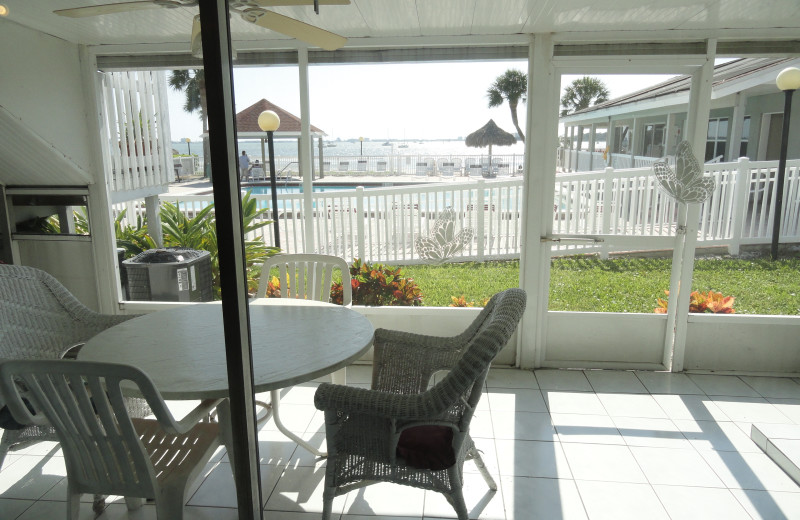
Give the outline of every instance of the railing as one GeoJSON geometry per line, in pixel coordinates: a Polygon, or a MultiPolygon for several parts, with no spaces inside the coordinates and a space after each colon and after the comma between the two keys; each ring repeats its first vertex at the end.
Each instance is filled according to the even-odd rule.
{"type": "Polygon", "coordinates": [[[101,135],[107,144],[110,171],[106,175],[106,181],[113,200],[123,200],[161,193],[174,178],[174,170],[169,132],[167,98],[165,72],[137,71],[111,72],[102,74],[102,119],[101,135]]]}
{"type": "MultiPolygon", "coordinates": [[[[429,154],[419,155],[388,155],[379,155],[323,156],[322,175],[349,176],[356,176],[368,173],[372,175],[456,176],[469,176],[471,164],[481,165],[485,171],[489,171],[489,159],[487,155],[433,155],[429,154]]],[[[491,161],[493,174],[513,176],[522,169],[524,162],[524,154],[494,154],[491,161]]],[[[299,173],[298,158],[293,156],[279,156],[275,158],[276,169],[292,173],[299,173]]],[[[315,156],[313,162],[314,171],[319,177],[319,157],[315,156]]]]}
{"type": "MultiPolygon", "coordinates": [[[[465,229],[473,229],[473,238],[451,257],[456,261],[516,258],[520,255],[523,199],[523,180],[517,178],[502,180],[457,180],[400,187],[319,192],[312,195],[312,225],[309,231],[303,215],[303,194],[278,194],[279,221],[283,249],[287,252],[305,252],[305,233],[313,233],[316,252],[351,258],[403,264],[424,262],[416,243],[418,238],[434,236],[435,222],[451,207],[455,216],[450,235],[438,230],[446,239],[465,229]]],[[[608,168],[601,172],[556,174],[552,231],[555,235],[586,236],[603,235],[615,237],[596,244],[553,245],[554,254],[662,249],[671,248],[677,225],[677,204],[659,190],[651,168],[619,170],[608,168]],[[636,237],[635,247],[631,246],[630,237],[636,237]]],[[[736,163],[706,165],[706,175],[714,178],[717,186],[713,196],[701,205],[697,240],[705,246],[725,246],[735,255],[743,244],[768,244],[771,240],[777,166],[775,162],[751,162],[745,158],[736,163]]],[[[781,236],[785,242],[800,242],[800,159],[787,164],[781,236]]],[[[190,216],[213,201],[213,196],[162,196],[159,200],[174,203],[190,216]]],[[[269,210],[264,217],[271,215],[271,198],[266,195],[255,195],[260,207],[269,210]]],[[[141,205],[131,203],[126,218],[135,222],[135,215],[143,211],[141,205]]],[[[263,238],[271,246],[272,235],[267,228],[263,238]]]]}
{"type": "MultiPolygon", "coordinates": [[[[650,168],[619,170],[608,168],[603,172],[557,174],[556,181],[553,234],[574,235],[613,235],[621,237],[665,237],[674,236],[677,223],[677,204],[660,190],[650,168]]],[[[705,175],[715,178],[716,188],[711,197],[701,205],[697,239],[705,246],[726,246],[731,254],[738,254],[740,245],[766,244],[771,242],[777,162],[751,162],[745,157],[734,163],[705,164],[705,175]]],[[[781,234],[781,240],[789,242],[800,241],[800,160],[787,162],[781,234]]],[[[598,250],[605,253],[626,248],[628,242],[619,241],[625,246],[605,243],[591,245],[557,246],[561,250],[579,251],[598,250]]],[[[639,251],[663,247],[663,241],[643,241],[638,244],[639,251]]]]}
{"type": "Polygon", "coordinates": [[[610,153],[606,154],[608,160],[602,152],[593,152],[581,150],[559,148],[557,167],[563,171],[576,172],[601,171],[608,166],[618,169],[631,168],[641,168],[650,167],[654,162],[664,159],[662,158],[643,156],[635,156],[632,158],[630,154],[610,153]]]}

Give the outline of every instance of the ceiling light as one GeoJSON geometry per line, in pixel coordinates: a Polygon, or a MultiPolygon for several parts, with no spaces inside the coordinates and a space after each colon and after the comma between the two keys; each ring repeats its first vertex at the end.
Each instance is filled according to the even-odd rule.
{"type": "Polygon", "coordinates": [[[8,16],[9,10],[7,6],[0,4],[0,16],[8,16]]]}

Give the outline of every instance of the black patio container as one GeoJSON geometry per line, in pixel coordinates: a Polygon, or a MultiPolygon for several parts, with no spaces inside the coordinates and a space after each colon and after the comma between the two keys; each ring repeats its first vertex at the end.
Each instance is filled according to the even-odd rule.
{"type": "Polygon", "coordinates": [[[162,301],[195,302],[209,301],[213,300],[211,260],[209,251],[182,248],[148,249],[136,256],[122,262],[127,279],[127,290],[128,300],[141,301],[162,301]]]}

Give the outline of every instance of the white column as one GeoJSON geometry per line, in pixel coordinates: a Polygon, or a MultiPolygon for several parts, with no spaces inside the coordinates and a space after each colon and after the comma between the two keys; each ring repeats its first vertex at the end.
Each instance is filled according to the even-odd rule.
{"type": "Polygon", "coordinates": [[[731,162],[737,160],[740,154],[743,126],[744,124],[747,96],[744,92],[740,92],[735,95],[735,101],[731,125],[729,146],[726,152],[724,159],[731,162]]]}
{"type": "MultiPolygon", "coordinates": [[[[697,238],[700,204],[679,204],[678,231],[676,235],[676,243],[673,253],[673,259],[664,354],[664,364],[670,371],[679,372],[684,369],[684,362],[688,321],[689,301],[688,295],[691,291],[692,279],[697,238]]],[[[716,51],[716,39],[707,40],[707,54],[706,63],[692,74],[686,125],[687,130],[686,139],[692,146],[698,161],[702,166],[706,139],[713,78],[713,70],[716,51]]]]}
{"type": "Polygon", "coordinates": [[[630,131],[629,142],[631,161],[631,169],[636,167],[635,163],[636,149],[638,145],[640,128],[640,121],[638,118],[634,117],[632,126],[630,131]]]}
{"type": "Polygon", "coordinates": [[[589,159],[589,171],[593,170],[594,157],[595,147],[596,127],[596,123],[592,123],[590,127],[589,141],[588,150],[590,154],[589,159]]]}
{"type": "Polygon", "coordinates": [[[613,160],[613,155],[615,135],[615,128],[616,122],[612,120],[611,116],[608,116],[608,126],[606,144],[607,153],[606,156],[606,166],[612,166],[613,160]]]}
{"type": "Polygon", "coordinates": [[[674,130],[676,114],[674,113],[668,113],[667,118],[665,130],[664,156],[672,155],[677,144],[677,136],[674,130]]]}
{"type": "Polygon", "coordinates": [[[160,219],[160,200],[158,195],[145,197],[148,234],[151,236],[158,247],[163,247],[163,238],[162,223],[160,219]]]}
{"type": "Polygon", "coordinates": [[[299,161],[302,175],[304,208],[303,213],[305,231],[304,236],[304,253],[314,253],[313,210],[313,191],[312,176],[310,172],[311,158],[310,115],[310,108],[308,78],[308,52],[307,48],[300,48],[298,52],[299,78],[301,113],[301,129],[299,161]]]}
{"type": "Polygon", "coordinates": [[[555,72],[552,61],[553,49],[552,35],[547,34],[531,35],[529,50],[526,130],[525,155],[524,194],[525,205],[520,268],[520,285],[528,294],[527,306],[518,331],[517,356],[518,367],[529,368],[540,366],[545,358],[546,318],[549,287],[549,243],[542,243],[540,238],[552,232],[552,196],[554,192],[560,80],[560,75],[555,72]]]}
{"type": "Polygon", "coordinates": [[[113,223],[110,198],[104,172],[110,170],[108,157],[99,139],[105,132],[100,99],[101,81],[97,74],[96,57],[84,45],[79,48],[85,107],[87,111],[86,126],[91,137],[90,148],[90,172],[95,181],[88,185],[88,199],[87,210],[91,228],[92,245],[95,269],[98,312],[113,314],[119,311],[119,302],[122,298],[116,251],[116,238],[113,223]]]}

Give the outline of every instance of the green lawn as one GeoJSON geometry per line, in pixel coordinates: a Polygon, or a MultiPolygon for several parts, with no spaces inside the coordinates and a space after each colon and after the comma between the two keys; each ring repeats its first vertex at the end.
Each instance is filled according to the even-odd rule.
{"type": "MultiPolygon", "coordinates": [[[[563,258],[552,261],[550,285],[550,310],[619,312],[653,312],[658,297],[664,297],[664,292],[669,286],[671,259],[632,258],[605,260],[590,258],[563,258]]],[[[794,258],[773,262],[767,259],[724,259],[698,259],[695,264],[693,290],[707,291],[712,290],[735,297],[734,310],[740,314],[800,315],[800,259],[794,258]]],[[[515,261],[447,264],[441,266],[423,265],[404,266],[405,275],[414,279],[421,288],[426,306],[449,306],[453,297],[464,297],[467,302],[474,301],[479,307],[486,298],[503,289],[518,286],[519,263],[515,261]]]]}

